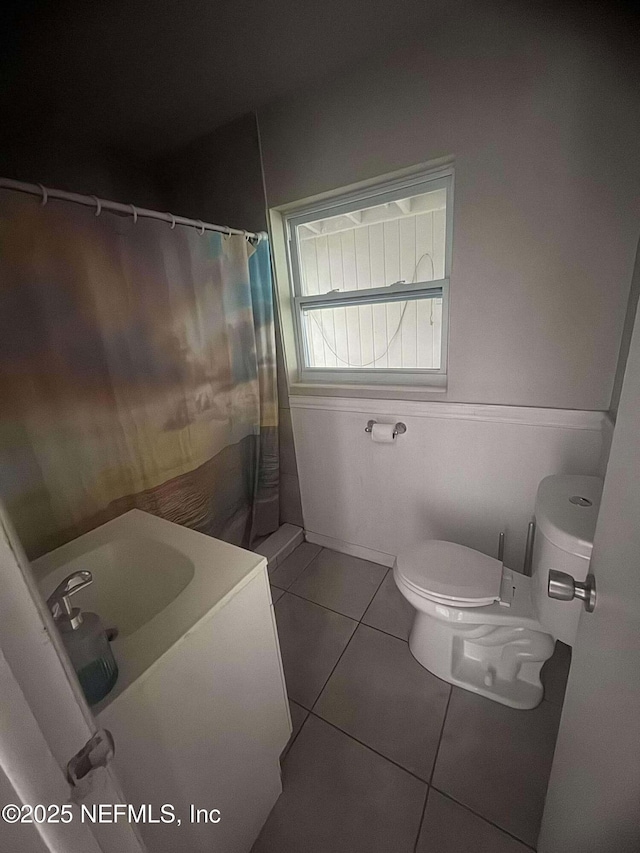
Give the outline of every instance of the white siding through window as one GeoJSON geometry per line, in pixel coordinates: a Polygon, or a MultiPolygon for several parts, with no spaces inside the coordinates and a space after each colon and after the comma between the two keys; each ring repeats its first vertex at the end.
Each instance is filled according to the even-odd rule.
{"type": "MultiPolygon", "coordinates": [[[[359,290],[390,285],[400,280],[408,282],[439,280],[445,278],[445,209],[431,211],[351,228],[324,235],[300,236],[299,246],[304,293],[308,295],[326,293],[332,290],[359,290]]],[[[419,299],[412,301],[322,309],[305,313],[309,366],[320,368],[438,368],[440,363],[442,320],[442,299],[419,299]]]]}

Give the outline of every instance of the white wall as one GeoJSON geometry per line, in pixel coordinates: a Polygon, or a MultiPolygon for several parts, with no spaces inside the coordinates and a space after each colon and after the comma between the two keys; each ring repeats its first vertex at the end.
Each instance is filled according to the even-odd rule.
{"type": "Polygon", "coordinates": [[[291,409],[300,478],[305,526],[310,539],[390,565],[397,552],[432,537],[455,541],[496,556],[499,531],[506,532],[505,561],[511,568],[521,569],[528,521],[532,519],[536,491],[540,480],[550,473],[601,474],[602,432],[604,417],[601,413],[544,409],[291,396],[291,409]],[[377,444],[363,431],[369,419],[392,423],[403,421],[408,430],[391,445],[377,444]]]}
{"type": "Polygon", "coordinates": [[[390,57],[379,56],[258,110],[268,206],[280,206],[439,157],[455,156],[455,211],[450,303],[449,390],[440,400],[599,410],[609,406],[640,220],[640,158],[636,157],[638,100],[634,77],[618,45],[580,35],[577,22],[524,16],[527,10],[504,6],[494,14],[486,4],[441,18],[412,45],[405,44],[390,57]]]}

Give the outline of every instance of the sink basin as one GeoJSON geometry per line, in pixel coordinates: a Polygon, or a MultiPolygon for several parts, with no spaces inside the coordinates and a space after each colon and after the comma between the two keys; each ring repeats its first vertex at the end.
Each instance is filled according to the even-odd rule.
{"type": "Polygon", "coordinates": [[[67,574],[86,569],[93,574],[94,582],[88,587],[73,595],[73,605],[83,610],[99,613],[105,627],[117,627],[120,639],[131,635],[161,612],[181,593],[194,577],[195,567],[190,559],[170,545],[143,536],[136,539],[118,538],[81,555],[51,572],[42,579],[41,589],[46,599],[67,574]]]}
{"type": "Polygon", "coordinates": [[[264,568],[265,559],[261,556],[138,510],[132,510],[34,561],[32,568],[45,600],[68,574],[83,569],[93,573],[93,584],[72,596],[75,607],[98,613],[106,629],[116,627],[119,633],[111,645],[119,667],[119,677],[115,687],[94,709],[97,714],[131,685],[201,620],[210,615],[264,568]]]}

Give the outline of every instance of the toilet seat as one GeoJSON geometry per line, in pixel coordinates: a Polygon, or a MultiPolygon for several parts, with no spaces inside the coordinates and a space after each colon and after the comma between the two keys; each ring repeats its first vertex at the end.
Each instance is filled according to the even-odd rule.
{"type": "Polygon", "coordinates": [[[401,580],[418,594],[442,604],[463,607],[481,607],[490,605],[499,600],[504,565],[499,561],[475,550],[459,544],[440,540],[430,540],[416,548],[397,557],[396,570],[401,580]]]}

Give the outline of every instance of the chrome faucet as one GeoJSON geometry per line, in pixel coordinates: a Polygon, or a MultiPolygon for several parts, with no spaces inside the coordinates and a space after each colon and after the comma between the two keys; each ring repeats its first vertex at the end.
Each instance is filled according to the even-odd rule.
{"type": "Polygon", "coordinates": [[[93,582],[92,572],[81,570],[71,574],[62,581],[48,598],[46,603],[56,623],[67,622],[74,631],[82,622],[82,616],[79,608],[73,608],[70,599],[71,595],[89,585],[93,582]]]}

